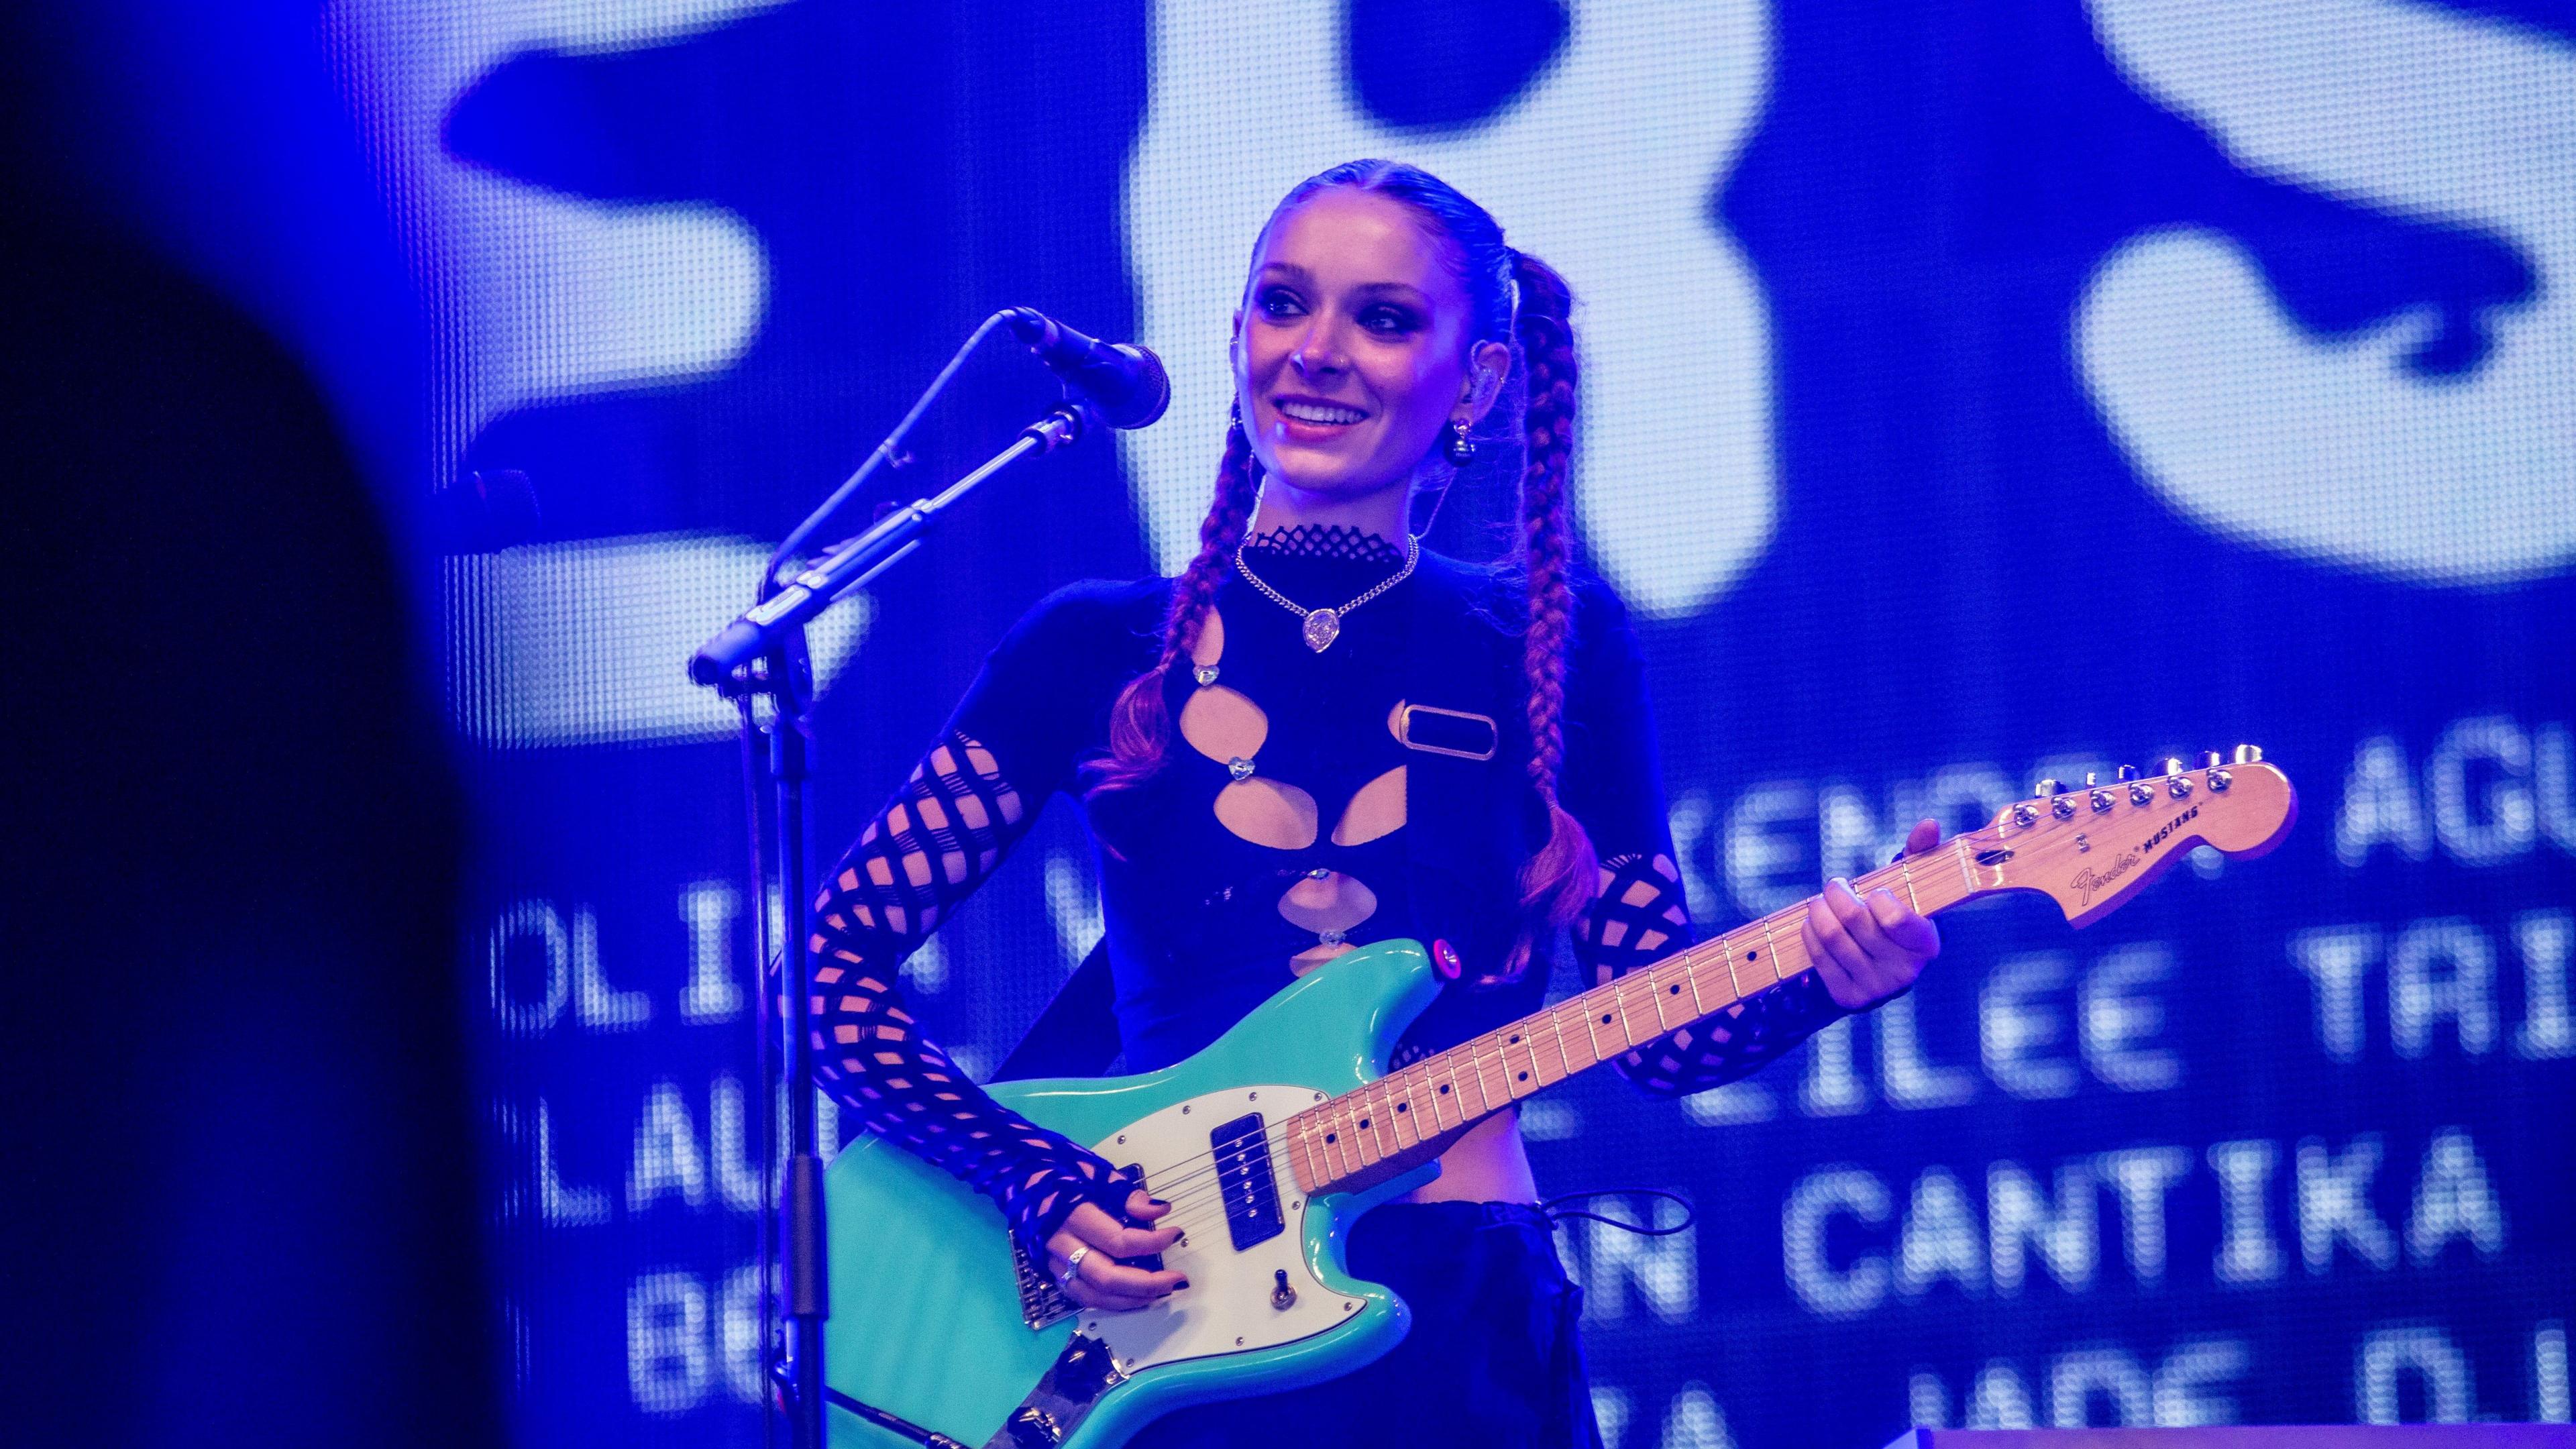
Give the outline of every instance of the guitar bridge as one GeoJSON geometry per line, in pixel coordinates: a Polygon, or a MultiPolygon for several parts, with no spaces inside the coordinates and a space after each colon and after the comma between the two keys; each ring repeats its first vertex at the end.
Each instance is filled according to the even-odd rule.
{"type": "Polygon", "coordinates": [[[1017,1235],[1013,1233],[1011,1240],[1018,1290],[1025,1324],[1033,1331],[1078,1314],[1079,1306],[1070,1299],[1041,1264],[1032,1261],[1017,1235]]]}

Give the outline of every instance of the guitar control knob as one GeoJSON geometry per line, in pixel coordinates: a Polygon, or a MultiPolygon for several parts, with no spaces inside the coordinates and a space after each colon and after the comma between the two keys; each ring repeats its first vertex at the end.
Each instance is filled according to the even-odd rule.
{"type": "Polygon", "coordinates": [[[1296,1291],[1289,1281],[1286,1269],[1275,1270],[1275,1283],[1269,1299],[1274,1310],[1284,1311],[1293,1306],[1297,1298],[1296,1291]]]}
{"type": "Polygon", "coordinates": [[[2251,744],[2241,743],[2234,747],[2232,763],[2241,765],[2259,763],[2263,761],[2263,752],[2259,747],[2251,744]]]}
{"type": "Polygon", "coordinates": [[[1110,1349],[1105,1342],[1087,1333],[1075,1333],[1060,1356],[1054,1371],[1058,1390],[1065,1398],[1078,1402],[1087,1402],[1098,1397],[1112,1381],[1114,1363],[1110,1349]]]}

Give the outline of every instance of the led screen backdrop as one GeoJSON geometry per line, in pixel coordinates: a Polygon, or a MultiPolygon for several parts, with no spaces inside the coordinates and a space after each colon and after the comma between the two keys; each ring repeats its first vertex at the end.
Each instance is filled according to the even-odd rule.
{"type": "MultiPolygon", "coordinates": [[[[904,570],[821,626],[817,817],[829,852],[897,781],[1008,622],[1059,583],[1170,567],[1188,547],[1218,453],[1226,321],[1259,219],[1297,177],[1356,154],[1417,160],[1481,198],[1585,298],[1584,549],[1641,616],[1687,885],[1703,928],[1737,923],[1883,858],[1915,815],[1978,824],[2031,785],[2254,740],[2300,785],[2305,819],[2280,854],[2251,866],[2205,859],[2080,935],[2035,899],[1962,912],[1923,987],[1746,1083],[1676,1104],[1587,1079],[1525,1113],[1544,1187],[1679,1190],[1699,1221],[1655,1240],[1572,1222],[1602,1426],[1614,1446],[1880,1444],[1905,1425],[2570,1417],[2576,910],[2576,9],[2534,0],[1995,0],[1995,4],[1441,3],[887,6],[754,0],[344,1],[328,20],[345,87],[433,327],[430,452],[398,486],[428,492],[482,470],[526,473],[543,514],[532,538],[425,534],[449,706],[482,820],[474,939],[493,1216],[522,1443],[749,1444],[759,1436],[758,1119],[750,1021],[754,927],[732,711],[684,683],[681,659],[743,602],[766,547],[863,456],[978,319],[1018,302],[1159,350],[1176,384],[1167,420],[995,483],[904,570]]],[[[1098,929],[1088,849],[1063,805],[905,977],[924,1018],[973,1070],[994,1064],[1098,929]]],[[[1052,396],[1033,364],[1000,350],[972,364],[886,488],[912,497],[980,460],[1052,396]]],[[[1462,500],[1441,541],[1481,548],[1491,497],[1462,500]]]]}

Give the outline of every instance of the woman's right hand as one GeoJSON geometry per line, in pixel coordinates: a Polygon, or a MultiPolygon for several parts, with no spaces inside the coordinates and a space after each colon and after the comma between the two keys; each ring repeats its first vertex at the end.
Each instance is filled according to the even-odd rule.
{"type": "Polygon", "coordinates": [[[1170,1206],[1138,1191],[1131,1194],[1126,1210],[1129,1217],[1148,1226],[1129,1226],[1116,1222],[1106,1211],[1089,1201],[1078,1205],[1048,1242],[1050,1270],[1069,1297],[1083,1306],[1117,1311],[1143,1307],[1189,1284],[1177,1270],[1151,1272],[1119,1263],[1116,1259],[1158,1254],[1173,1246],[1183,1234],[1178,1226],[1156,1228],[1149,1225],[1171,1212],[1170,1206]],[[1066,1278],[1066,1267],[1077,1249],[1086,1249],[1070,1282],[1066,1278]]]}

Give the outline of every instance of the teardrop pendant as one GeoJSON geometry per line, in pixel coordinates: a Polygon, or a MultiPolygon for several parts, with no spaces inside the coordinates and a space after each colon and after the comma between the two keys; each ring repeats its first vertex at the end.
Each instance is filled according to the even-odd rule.
{"type": "Polygon", "coordinates": [[[1309,649],[1320,654],[1335,641],[1340,631],[1340,621],[1338,611],[1330,607],[1313,610],[1304,617],[1304,639],[1309,649]]]}

